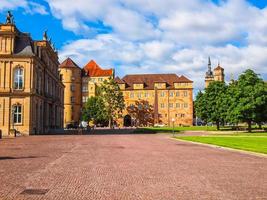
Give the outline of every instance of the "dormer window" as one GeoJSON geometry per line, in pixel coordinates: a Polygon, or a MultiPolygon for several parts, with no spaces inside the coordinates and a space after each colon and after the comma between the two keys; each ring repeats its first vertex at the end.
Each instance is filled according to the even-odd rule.
{"type": "Polygon", "coordinates": [[[133,86],[134,89],[143,89],[144,88],[144,84],[142,83],[134,83],[133,86]]]}
{"type": "Polygon", "coordinates": [[[22,90],[24,86],[24,69],[21,67],[17,67],[19,68],[15,68],[14,73],[14,89],[18,90],[22,90]]]}

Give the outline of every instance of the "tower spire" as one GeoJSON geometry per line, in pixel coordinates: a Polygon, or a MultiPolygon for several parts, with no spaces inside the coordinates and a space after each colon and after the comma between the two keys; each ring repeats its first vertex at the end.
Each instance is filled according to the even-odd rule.
{"type": "Polygon", "coordinates": [[[213,74],[211,68],[211,60],[209,55],[208,62],[208,71],[206,72],[206,76],[209,77],[213,76],[213,74]]]}

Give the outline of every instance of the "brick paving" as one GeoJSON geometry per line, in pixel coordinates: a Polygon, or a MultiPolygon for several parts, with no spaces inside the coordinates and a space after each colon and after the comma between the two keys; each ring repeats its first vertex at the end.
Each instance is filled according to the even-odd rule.
{"type": "Polygon", "coordinates": [[[96,200],[104,199],[111,200],[120,199],[125,200],[130,199],[137,200],[141,199],[150,200],[210,199],[212,200],[221,199],[225,200],[238,199],[244,200],[267,199],[267,158],[248,155],[221,149],[172,140],[166,135],[161,135],[104,135],[70,136],[35,136],[1,140],[0,145],[0,200],[19,199],[45,199],[62,200],[89,199],[96,200]],[[42,189],[39,194],[27,194],[26,189],[42,189]]]}

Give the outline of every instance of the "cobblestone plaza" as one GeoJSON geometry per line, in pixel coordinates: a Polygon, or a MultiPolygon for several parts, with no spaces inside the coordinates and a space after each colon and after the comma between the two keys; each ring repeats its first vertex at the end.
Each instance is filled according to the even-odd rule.
{"type": "Polygon", "coordinates": [[[220,149],[172,140],[166,135],[98,135],[76,136],[42,136],[22,137],[15,139],[0,140],[0,199],[6,200],[13,199],[51,199],[55,200],[78,199],[105,199],[109,200],[118,199],[149,199],[153,200],[162,199],[174,200],[181,199],[266,199],[267,195],[267,158],[220,149]]]}

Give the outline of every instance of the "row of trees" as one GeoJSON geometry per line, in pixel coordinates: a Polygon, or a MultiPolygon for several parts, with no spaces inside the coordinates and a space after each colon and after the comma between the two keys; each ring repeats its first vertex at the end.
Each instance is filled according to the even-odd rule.
{"type": "Polygon", "coordinates": [[[209,85],[204,92],[199,92],[196,98],[195,105],[195,111],[197,116],[207,123],[209,122],[216,123],[218,130],[221,124],[224,125],[225,123],[236,124],[240,122],[246,122],[248,125],[248,131],[251,132],[251,126],[253,122],[257,123],[261,127],[262,123],[267,121],[267,86],[264,82],[253,70],[247,70],[240,75],[237,81],[232,81],[228,86],[223,82],[216,81],[209,84],[209,85]]]}
{"type": "Polygon", "coordinates": [[[109,79],[104,81],[102,85],[98,87],[96,93],[98,94],[94,97],[90,97],[87,102],[84,109],[83,108],[82,119],[85,121],[93,121],[94,124],[102,124],[107,125],[107,123],[109,127],[113,127],[113,122],[118,118],[122,116],[122,112],[125,107],[123,95],[118,85],[114,80],[115,79],[109,79]]]}

